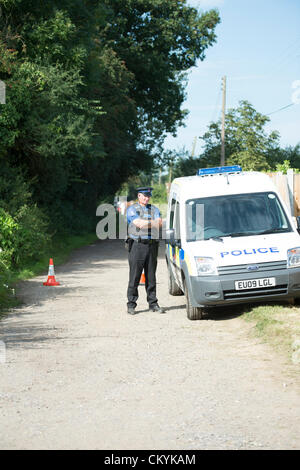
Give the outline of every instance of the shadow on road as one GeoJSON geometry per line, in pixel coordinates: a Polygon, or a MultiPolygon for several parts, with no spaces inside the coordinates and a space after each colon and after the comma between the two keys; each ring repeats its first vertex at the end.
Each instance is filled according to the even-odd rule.
{"type": "MultiPolygon", "coordinates": [[[[204,309],[204,313],[203,317],[201,321],[209,320],[216,321],[226,321],[234,319],[242,316],[251,311],[254,307],[258,307],[264,305],[277,305],[287,306],[287,302],[271,302],[267,303],[260,303],[244,304],[227,306],[217,307],[213,307],[204,309]]],[[[173,310],[184,310],[183,314],[186,314],[186,304],[182,303],[182,305],[177,305],[165,308],[166,312],[170,312],[173,310]]],[[[185,298],[183,296],[183,302],[185,298]]]]}
{"type": "Polygon", "coordinates": [[[22,311],[18,308],[12,312],[2,317],[0,334],[0,338],[5,344],[7,348],[21,349],[37,349],[44,348],[44,343],[51,341],[57,341],[63,339],[58,333],[61,329],[42,324],[38,321],[32,321],[32,313],[22,311]],[[30,323],[27,321],[30,316],[30,323]]]}
{"type": "MultiPolygon", "coordinates": [[[[83,287],[81,283],[88,275],[92,275],[102,274],[106,271],[118,271],[121,269],[128,269],[127,261],[128,253],[124,246],[124,240],[99,240],[91,245],[75,250],[67,262],[60,266],[55,266],[56,281],[60,282],[60,286],[56,287],[44,287],[42,282],[47,280],[47,270],[43,275],[43,280],[36,278],[20,282],[17,288],[17,296],[20,302],[21,309],[24,305],[36,306],[40,306],[49,300],[56,300],[63,296],[69,296],[84,297],[90,288],[83,287]],[[73,287],[74,279],[77,285],[73,287]]],[[[160,258],[164,257],[164,243],[160,248],[160,258]]]]}
{"type": "Polygon", "coordinates": [[[218,307],[207,309],[205,310],[205,314],[203,319],[219,321],[230,320],[235,318],[240,317],[251,311],[255,307],[270,305],[277,305],[287,306],[287,302],[281,301],[276,302],[248,303],[236,305],[218,307]]]}
{"type": "MultiPolygon", "coordinates": [[[[228,307],[224,307],[208,308],[204,310],[204,315],[202,321],[208,320],[221,321],[230,320],[242,316],[249,308],[248,304],[247,307],[239,305],[241,306],[228,307]]],[[[165,308],[166,312],[174,310],[180,310],[180,309],[184,310],[183,314],[186,314],[186,304],[184,303],[181,305],[177,305],[170,307],[165,308]]]]}

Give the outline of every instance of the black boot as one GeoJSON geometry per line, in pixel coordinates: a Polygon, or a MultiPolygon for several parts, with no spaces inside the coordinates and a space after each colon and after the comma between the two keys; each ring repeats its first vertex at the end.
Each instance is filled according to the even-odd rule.
{"type": "Polygon", "coordinates": [[[154,305],[156,306],[151,306],[150,309],[150,311],[155,312],[162,313],[166,313],[166,311],[158,305],[154,305]]]}
{"type": "Polygon", "coordinates": [[[133,315],[137,314],[137,313],[133,307],[128,307],[127,312],[128,314],[133,315]]]}

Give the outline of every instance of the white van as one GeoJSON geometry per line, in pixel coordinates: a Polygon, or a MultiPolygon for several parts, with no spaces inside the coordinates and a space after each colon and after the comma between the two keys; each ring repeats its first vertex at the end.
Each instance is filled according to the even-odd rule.
{"type": "Polygon", "coordinates": [[[240,166],[200,169],[197,176],[178,178],[173,181],[170,189],[166,227],[166,255],[169,279],[169,294],[174,295],[186,295],[187,315],[190,320],[201,319],[204,307],[278,300],[300,298],[300,222],[291,216],[271,179],[265,174],[254,172],[243,172],[240,166]]]}

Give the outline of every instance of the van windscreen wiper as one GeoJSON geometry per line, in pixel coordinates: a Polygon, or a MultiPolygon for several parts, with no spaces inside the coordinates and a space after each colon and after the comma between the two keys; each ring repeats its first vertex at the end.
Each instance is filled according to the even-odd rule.
{"type": "Polygon", "coordinates": [[[233,237],[246,236],[257,235],[257,233],[252,231],[250,232],[234,232],[222,235],[224,236],[222,237],[233,237]]]}
{"type": "Polygon", "coordinates": [[[258,231],[257,235],[268,234],[276,233],[289,232],[290,230],[286,227],[284,228],[273,228],[259,232],[258,231]]]}
{"type": "Polygon", "coordinates": [[[288,232],[290,231],[287,227],[285,228],[274,228],[258,232],[248,231],[250,232],[235,232],[223,235],[223,237],[230,237],[249,236],[253,236],[265,234],[280,233],[284,232],[288,232]]]}
{"type": "Polygon", "coordinates": [[[223,242],[223,237],[221,236],[214,236],[212,237],[207,238],[209,239],[204,239],[207,240],[211,240],[223,242]]]}

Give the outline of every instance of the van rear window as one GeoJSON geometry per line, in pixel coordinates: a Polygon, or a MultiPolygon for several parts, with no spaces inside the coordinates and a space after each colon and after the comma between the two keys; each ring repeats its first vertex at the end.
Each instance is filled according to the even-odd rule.
{"type": "Polygon", "coordinates": [[[292,231],[289,221],[279,200],[276,194],[272,192],[265,192],[261,193],[239,194],[196,199],[186,200],[187,241],[207,240],[213,238],[256,235],[266,233],[273,233],[288,232],[292,231]]]}

